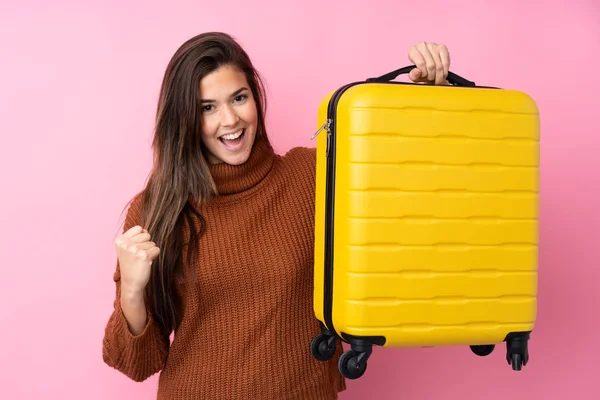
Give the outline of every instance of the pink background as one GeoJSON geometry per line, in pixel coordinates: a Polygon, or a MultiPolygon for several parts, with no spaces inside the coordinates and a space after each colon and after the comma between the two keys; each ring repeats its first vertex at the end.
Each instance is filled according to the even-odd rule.
{"type": "Polygon", "coordinates": [[[224,30],[239,37],[269,85],[269,131],[279,152],[298,145],[314,145],[308,138],[315,131],[317,103],[326,92],[346,82],[381,74],[407,64],[407,47],[422,40],[446,43],[451,51],[453,71],[477,83],[524,90],[538,102],[542,123],[542,140],[539,317],[530,346],[532,361],[521,373],[514,373],[504,360],[504,349],[482,360],[463,348],[376,350],[363,379],[352,381],[341,399],[599,399],[600,354],[598,296],[600,161],[599,99],[600,87],[600,5],[597,0],[546,1],[538,7],[517,1],[456,1],[444,11],[447,2],[329,1],[319,7],[315,1],[230,1],[224,2],[176,1],[172,2],[112,1],[81,2],[56,0],[45,2],[4,2],[0,8],[0,180],[1,316],[0,399],[129,399],[154,398],[157,377],[138,385],[102,363],[100,340],[113,303],[114,241],[123,204],[141,187],[151,164],[150,141],[158,89],[166,64],[178,45],[191,36],[206,30],[224,30]]]}

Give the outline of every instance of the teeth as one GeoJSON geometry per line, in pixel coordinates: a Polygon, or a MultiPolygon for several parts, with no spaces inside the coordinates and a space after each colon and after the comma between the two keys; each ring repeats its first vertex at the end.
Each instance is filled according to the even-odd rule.
{"type": "Polygon", "coordinates": [[[243,130],[240,130],[238,133],[230,134],[225,135],[221,136],[224,140],[230,140],[237,139],[243,132],[243,130]]]}

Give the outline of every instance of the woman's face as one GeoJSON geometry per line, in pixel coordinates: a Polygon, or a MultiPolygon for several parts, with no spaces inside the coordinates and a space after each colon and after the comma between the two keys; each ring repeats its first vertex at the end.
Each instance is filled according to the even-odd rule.
{"type": "Polygon", "coordinates": [[[202,141],[206,150],[205,155],[209,163],[215,164],[224,162],[233,165],[243,164],[249,157],[256,135],[258,116],[256,104],[244,73],[233,66],[223,66],[203,78],[200,83],[201,110],[201,127],[202,141]]]}

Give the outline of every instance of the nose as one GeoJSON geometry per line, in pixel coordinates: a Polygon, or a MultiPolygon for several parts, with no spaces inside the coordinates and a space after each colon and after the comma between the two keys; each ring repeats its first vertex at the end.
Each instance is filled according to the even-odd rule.
{"type": "Polygon", "coordinates": [[[226,127],[235,125],[238,122],[239,118],[235,111],[229,106],[225,107],[223,107],[221,113],[221,125],[226,127]]]}

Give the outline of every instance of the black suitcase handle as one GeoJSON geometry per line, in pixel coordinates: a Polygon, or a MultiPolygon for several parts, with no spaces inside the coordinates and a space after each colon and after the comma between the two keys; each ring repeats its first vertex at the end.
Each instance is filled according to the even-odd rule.
{"type": "MultiPolygon", "coordinates": [[[[368,78],[366,82],[385,82],[393,80],[402,74],[407,74],[417,66],[412,65],[411,66],[407,66],[385,74],[378,77],[368,78]]],[[[469,87],[474,87],[476,86],[475,82],[470,81],[456,74],[449,71],[447,79],[449,83],[453,85],[469,87]]]]}

